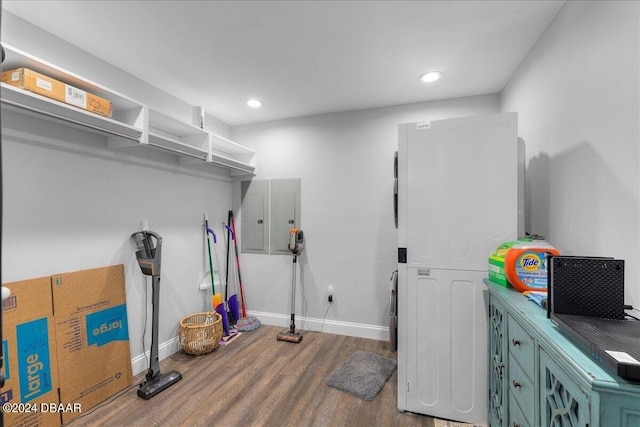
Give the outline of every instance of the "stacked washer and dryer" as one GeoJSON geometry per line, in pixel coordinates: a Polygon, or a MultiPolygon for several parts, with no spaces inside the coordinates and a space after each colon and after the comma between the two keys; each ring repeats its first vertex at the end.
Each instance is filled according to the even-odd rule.
{"type": "Polygon", "coordinates": [[[487,379],[488,375],[487,346],[487,287],[483,280],[487,277],[488,255],[502,242],[524,237],[524,143],[517,135],[517,113],[506,113],[399,125],[398,151],[394,160],[396,176],[394,200],[398,233],[398,265],[396,290],[392,284],[390,323],[390,339],[392,349],[397,338],[398,366],[398,409],[468,423],[487,424],[487,379]]]}

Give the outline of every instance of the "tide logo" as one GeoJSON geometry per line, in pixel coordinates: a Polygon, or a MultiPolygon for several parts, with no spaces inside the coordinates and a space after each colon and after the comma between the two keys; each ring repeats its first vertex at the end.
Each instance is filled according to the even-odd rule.
{"type": "Polygon", "coordinates": [[[541,265],[541,259],[537,254],[533,253],[525,253],[520,259],[520,267],[525,271],[533,272],[538,270],[541,265]]]}

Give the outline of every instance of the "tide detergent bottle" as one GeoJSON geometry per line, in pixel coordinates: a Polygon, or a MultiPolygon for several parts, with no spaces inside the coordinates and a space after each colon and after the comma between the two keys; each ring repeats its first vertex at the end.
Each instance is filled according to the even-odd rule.
{"type": "Polygon", "coordinates": [[[552,246],[547,242],[543,240],[524,239],[519,241],[508,249],[504,261],[504,269],[507,280],[512,286],[521,292],[528,291],[547,291],[547,254],[560,255],[559,251],[552,246]]]}

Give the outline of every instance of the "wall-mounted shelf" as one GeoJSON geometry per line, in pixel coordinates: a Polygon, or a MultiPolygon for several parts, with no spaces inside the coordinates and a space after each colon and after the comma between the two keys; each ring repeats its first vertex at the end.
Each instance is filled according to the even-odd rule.
{"type": "MultiPolygon", "coordinates": [[[[7,109],[89,132],[106,136],[109,148],[134,147],[149,148],[176,155],[179,165],[211,165],[219,168],[204,168],[213,172],[221,167],[228,170],[230,175],[253,175],[255,170],[255,153],[251,150],[225,138],[208,132],[191,124],[185,123],[154,110],[150,107],[40,59],[11,46],[3,45],[6,55],[3,70],[25,67],[108,100],[112,103],[112,117],[105,117],[53,99],[3,83],[0,87],[0,100],[3,109],[7,109]]],[[[136,151],[137,155],[144,156],[144,151],[136,151]]]]}
{"type": "Polygon", "coordinates": [[[207,161],[209,154],[208,133],[201,129],[191,125],[184,123],[152,110],[149,110],[148,133],[147,143],[152,147],[177,154],[180,162],[184,164],[194,163],[192,162],[203,163],[207,161]]]}
{"type": "Polygon", "coordinates": [[[84,128],[95,133],[104,134],[115,137],[127,139],[138,143],[142,134],[142,129],[122,122],[98,115],[40,95],[1,83],[1,98],[3,107],[19,112],[57,122],[78,128],[84,128]]]}
{"type": "Polygon", "coordinates": [[[5,84],[1,84],[0,95],[3,107],[64,124],[113,137],[139,142],[143,131],[143,123],[141,115],[143,106],[135,101],[67,71],[47,62],[34,57],[20,50],[3,44],[6,56],[3,66],[3,70],[11,70],[16,68],[25,67],[86,91],[107,99],[111,101],[113,113],[111,118],[101,116],[62,102],[5,84]]]}
{"type": "Polygon", "coordinates": [[[232,169],[232,175],[249,174],[254,174],[255,166],[255,152],[247,148],[227,139],[215,134],[210,134],[210,150],[211,154],[210,161],[215,164],[228,167],[232,169]]]}

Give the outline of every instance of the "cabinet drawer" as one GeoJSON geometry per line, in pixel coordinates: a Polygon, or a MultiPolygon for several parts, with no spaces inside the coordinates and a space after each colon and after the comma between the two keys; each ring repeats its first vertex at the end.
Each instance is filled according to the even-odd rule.
{"type": "Polygon", "coordinates": [[[534,374],[534,340],[532,336],[522,328],[518,322],[509,314],[507,323],[508,343],[508,349],[509,355],[514,357],[520,364],[528,378],[532,381],[534,374]]]}
{"type": "Polygon", "coordinates": [[[532,380],[526,375],[523,369],[511,354],[509,357],[508,374],[509,396],[509,419],[511,422],[512,416],[512,403],[514,400],[518,402],[518,405],[530,425],[534,419],[535,409],[534,409],[536,393],[532,380]]]}
{"type": "Polygon", "coordinates": [[[509,417],[507,427],[528,427],[533,425],[527,419],[523,413],[517,402],[513,397],[513,395],[509,395],[509,417]]]}

